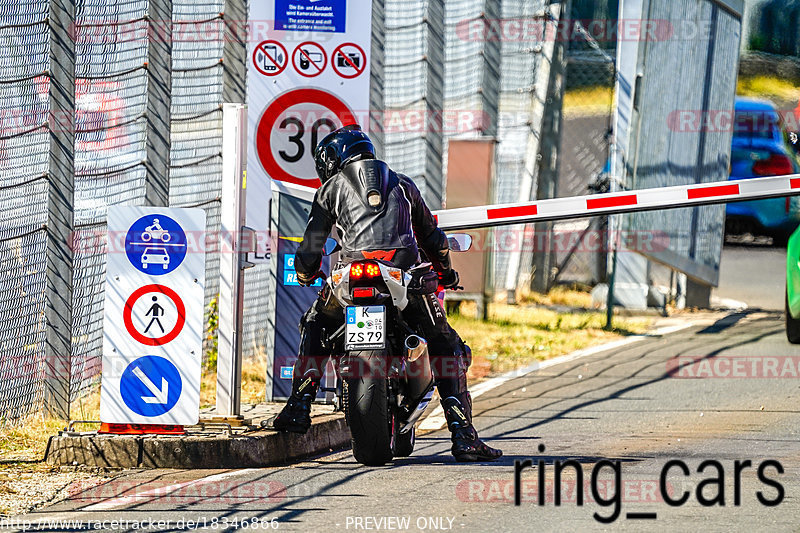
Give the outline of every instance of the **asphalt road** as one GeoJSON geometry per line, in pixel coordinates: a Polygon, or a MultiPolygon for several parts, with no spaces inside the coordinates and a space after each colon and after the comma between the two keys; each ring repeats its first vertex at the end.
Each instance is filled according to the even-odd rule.
{"type": "Polygon", "coordinates": [[[752,243],[754,244],[728,244],[724,245],[720,268],[720,286],[713,291],[716,296],[746,302],[749,307],[770,310],[784,310],[786,249],[764,244],[752,243]]]}
{"type": "MultiPolygon", "coordinates": [[[[475,400],[476,424],[485,439],[506,451],[502,462],[482,464],[456,464],[449,454],[449,435],[441,431],[419,438],[415,455],[381,468],[361,467],[346,451],[283,467],[234,471],[145,471],[128,473],[103,486],[77,491],[71,499],[27,516],[32,521],[59,519],[128,521],[127,526],[171,521],[162,525],[173,531],[188,530],[185,520],[196,520],[212,529],[246,519],[249,526],[286,531],[544,531],[577,530],[696,531],[797,530],[800,513],[800,381],[797,374],[800,349],[786,343],[780,313],[750,312],[737,314],[693,317],[694,326],[665,336],[656,336],[516,378],[475,400]],[[583,507],[576,504],[576,470],[568,465],[562,474],[564,499],[558,507],[553,500],[554,461],[570,459],[580,464],[585,490],[583,507]],[[685,476],[677,465],[665,476],[668,494],[674,499],[688,493],[685,505],[669,506],[658,487],[661,473],[670,460],[681,461],[689,471],[685,476]],[[521,506],[513,505],[515,461],[545,462],[521,472],[521,506]],[[725,505],[701,506],[695,491],[703,480],[722,477],[722,489],[707,482],[701,492],[708,498],[721,494],[725,505]],[[545,472],[544,506],[538,503],[538,471],[545,472]],[[760,504],[757,493],[770,502],[778,501],[778,489],[768,483],[779,484],[785,495],[775,507],[760,504]],[[694,366],[674,367],[675,357],[698,358],[694,366]],[[737,478],[734,461],[752,461],[737,478]],[[604,525],[593,516],[610,517],[617,509],[620,517],[604,525]],[[700,463],[718,460],[723,471],[708,465],[698,474],[700,463]],[[639,518],[629,513],[654,513],[655,518],[639,518]],[[778,461],[784,473],[779,474],[768,461],[778,461]],[[757,478],[759,465],[763,465],[764,483],[757,478]],[[619,468],[620,483],[614,483],[614,468],[619,468]]],[[[55,523],[37,530],[70,530],[76,527],[55,523]]]]}

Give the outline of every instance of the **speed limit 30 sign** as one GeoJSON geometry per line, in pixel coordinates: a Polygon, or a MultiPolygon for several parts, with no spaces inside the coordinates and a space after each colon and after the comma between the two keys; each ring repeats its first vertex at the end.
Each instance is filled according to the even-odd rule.
{"type": "Polygon", "coordinates": [[[294,89],[281,95],[268,106],[259,120],[256,132],[256,147],[261,165],[270,177],[277,180],[316,188],[321,184],[316,175],[313,158],[313,152],[319,141],[330,132],[345,125],[357,123],[355,115],[341,99],[329,92],[314,88],[294,89]]]}
{"type": "Polygon", "coordinates": [[[315,188],[320,185],[315,170],[313,154],[318,142],[331,131],[348,124],[358,124],[368,132],[370,111],[370,62],[372,23],[372,2],[368,0],[277,0],[250,3],[250,20],[271,21],[267,25],[253,27],[253,34],[249,35],[251,63],[248,70],[248,180],[247,225],[260,233],[270,231],[266,214],[273,190],[290,195],[297,194],[297,190],[283,184],[299,185],[315,188]]]}

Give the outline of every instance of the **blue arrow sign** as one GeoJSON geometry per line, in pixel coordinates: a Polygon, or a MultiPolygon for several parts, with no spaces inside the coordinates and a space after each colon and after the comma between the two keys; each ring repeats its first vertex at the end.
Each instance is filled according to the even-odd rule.
{"type": "Polygon", "coordinates": [[[174,407],[181,395],[182,383],[179,371],[171,362],[162,357],[149,355],[140,358],[131,363],[122,374],[120,385],[121,396],[126,406],[132,411],[142,416],[154,417],[164,414],[174,407]]]}
{"type": "Polygon", "coordinates": [[[140,218],[132,224],[126,235],[125,248],[128,259],[137,270],[150,275],[163,275],[174,271],[183,261],[187,252],[187,241],[185,232],[175,220],[163,214],[151,214],[140,218]]]}

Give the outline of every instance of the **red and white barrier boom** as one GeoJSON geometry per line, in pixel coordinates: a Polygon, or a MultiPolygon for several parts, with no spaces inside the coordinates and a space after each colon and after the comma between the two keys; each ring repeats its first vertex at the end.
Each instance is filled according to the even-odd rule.
{"type": "Polygon", "coordinates": [[[717,182],[695,185],[665,187],[543,200],[512,204],[470,207],[435,211],[439,226],[444,230],[453,230],[488,227],[522,223],[550,221],[613,214],[702,205],[717,204],[749,200],[800,195],[800,174],[717,182]]]}

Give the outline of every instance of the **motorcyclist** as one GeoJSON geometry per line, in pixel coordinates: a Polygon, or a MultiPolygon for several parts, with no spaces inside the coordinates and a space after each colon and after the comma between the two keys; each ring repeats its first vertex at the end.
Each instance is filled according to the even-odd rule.
{"type": "MultiPolygon", "coordinates": [[[[447,237],[440,229],[412,180],[391,170],[386,163],[375,158],[374,148],[368,136],[354,124],[332,132],[321,141],[315,151],[315,164],[322,185],[316,193],[303,239],[294,259],[298,282],[308,286],[319,277],[323,246],[333,226],[337,227],[341,249],[340,260],[344,263],[365,259],[381,259],[405,270],[420,262],[419,246],[439,274],[441,286],[454,289],[459,283],[459,275],[451,266],[447,237]]],[[[472,424],[472,405],[466,382],[466,372],[469,362],[469,350],[449,324],[436,294],[411,296],[402,316],[410,326],[421,330],[428,343],[435,380],[452,438],[452,453],[458,461],[497,460],[503,453],[486,445],[479,438],[472,424]]],[[[301,344],[293,376],[292,393],[286,405],[272,425],[278,430],[305,433],[310,426],[310,409],[331,350],[322,345],[323,330],[333,332],[345,321],[343,311],[325,284],[318,298],[301,320],[301,344]]]]}

